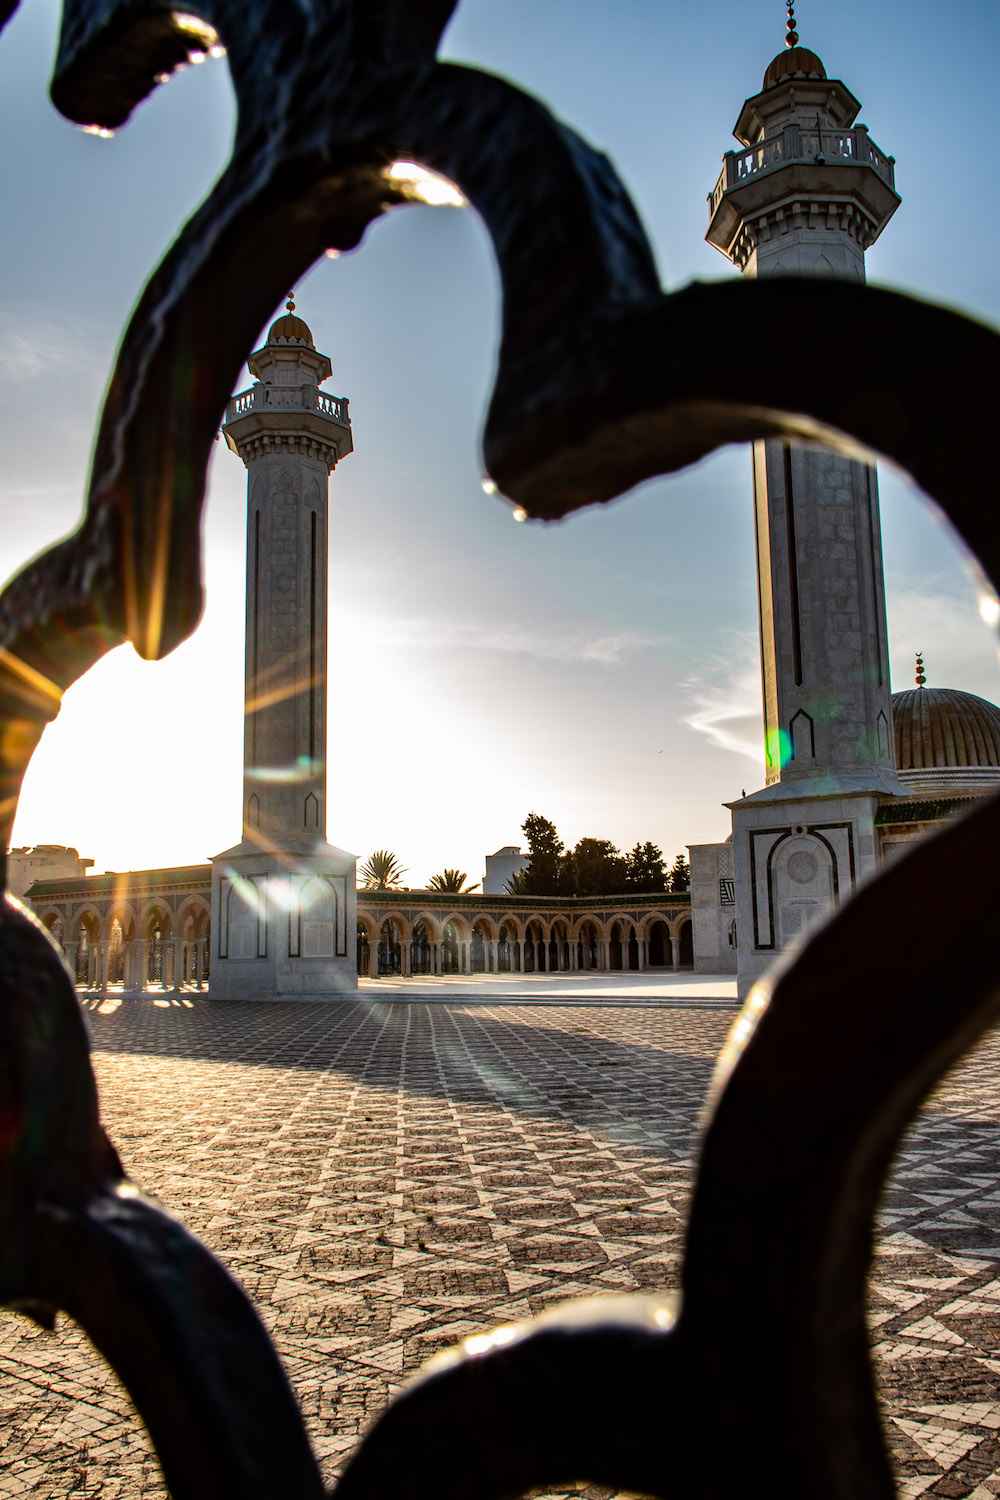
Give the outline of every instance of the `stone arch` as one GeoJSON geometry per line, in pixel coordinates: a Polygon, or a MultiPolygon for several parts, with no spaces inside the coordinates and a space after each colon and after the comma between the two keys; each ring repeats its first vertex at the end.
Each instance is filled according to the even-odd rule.
{"type": "Polygon", "coordinates": [[[496,969],[498,973],[510,973],[516,971],[518,938],[516,928],[505,919],[498,924],[496,946],[496,969]]]}
{"type": "Polygon", "coordinates": [[[566,971],[570,969],[570,952],[569,931],[567,921],[562,918],[556,918],[551,923],[548,948],[549,968],[554,971],[566,971]]]}
{"type": "Polygon", "coordinates": [[[436,939],[432,934],[425,918],[418,916],[412,924],[410,939],[410,974],[415,975],[430,975],[433,971],[433,945],[436,939]]]}
{"type": "Polygon", "coordinates": [[[799,938],[808,927],[824,916],[835,903],[838,893],[837,873],[833,850],[824,838],[803,828],[798,828],[775,843],[768,857],[767,873],[771,891],[778,947],[783,949],[799,938]]]}
{"type": "Polygon", "coordinates": [[[100,982],[99,964],[100,956],[100,945],[103,939],[103,924],[99,912],[93,904],[87,903],[77,909],[73,914],[69,928],[69,948],[66,955],[68,965],[73,972],[77,985],[86,988],[96,988],[100,982]]]}
{"type": "Polygon", "coordinates": [[[445,974],[453,974],[463,972],[462,959],[467,949],[467,938],[463,937],[462,925],[457,926],[451,917],[443,921],[439,948],[440,958],[440,973],[445,974]]]}
{"type": "Polygon", "coordinates": [[[380,977],[384,975],[400,975],[402,967],[402,950],[404,939],[404,927],[396,916],[385,916],[380,926],[374,956],[377,962],[376,970],[372,977],[380,977]]]}
{"type": "Polygon", "coordinates": [[[663,916],[655,915],[646,923],[647,965],[652,968],[669,968],[673,966],[672,945],[669,924],[663,916]]]}
{"type": "Polygon", "coordinates": [[[506,911],[499,914],[497,932],[499,941],[499,929],[501,925],[506,927],[510,940],[520,942],[523,936],[524,923],[521,917],[515,912],[506,911]]]}
{"type": "Polygon", "coordinates": [[[187,939],[203,938],[206,934],[210,920],[210,904],[202,895],[191,895],[183,900],[177,912],[174,924],[176,934],[187,939]]]}
{"type": "Polygon", "coordinates": [[[574,935],[577,951],[577,970],[597,970],[600,966],[600,933],[597,923],[590,917],[579,919],[575,925],[574,935]]]}
{"type": "Polygon", "coordinates": [[[543,923],[537,915],[533,914],[525,920],[521,948],[521,968],[524,973],[543,972],[545,967],[545,936],[543,923]]]}
{"type": "Polygon", "coordinates": [[[468,943],[471,933],[468,918],[460,912],[451,912],[443,916],[442,925],[442,933],[445,926],[450,923],[461,941],[468,943]]]}
{"type": "Polygon", "coordinates": [[[426,909],[421,909],[415,915],[412,926],[415,928],[418,922],[423,923],[431,942],[439,941],[441,936],[442,924],[439,917],[426,909]]]}
{"type": "Polygon", "coordinates": [[[138,934],[142,949],[142,973],[140,977],[141,988],[156,983],[165,989],[170,987],[172,971],[172,940],[174,929],[173,916],[167,904],[157,898],[145,904],[140,914],[138,924],[138,934]]]}
{"type": "Polygon", "coordinates": [[[476,973],[491,972],[492,926],[489,920],[478,917],[471,924],[469,946],[469,972],[476,973]]]}
{"type": "Polygon", "coordinates": [[[36,915],[54,942],[58,944],[61,950],[65,950],[66,922],[62,909],[56,906],[35,908],[36,915]]]}
{"type": "Polygon", "coordinates": [[[372,956],[377,946],[375,935],[375,924],[368,918],[362,916],[359,912],[356,927],[357,973],[362,977],[372,977],[372,956]]]}
{"type": "Polygon", "coordinates": [[[620,971],[627,967],[627,945],[628,939],[624,919],[615,918],[610,925],[608,942],[609,946],[609,969],[613,971],[620,971]]]}

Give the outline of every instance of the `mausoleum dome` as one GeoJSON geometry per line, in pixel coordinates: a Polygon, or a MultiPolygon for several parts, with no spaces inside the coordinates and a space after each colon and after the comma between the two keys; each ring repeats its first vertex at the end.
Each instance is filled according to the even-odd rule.
{"type": "Polygon", "coordinates": [[[892,708],[897,768],[904,781],[924,781],[931,777],[956,784],[978,781],[1000,781],[1000,707],[969,692],[919,687],[892,694],[892,708]]]}
{"type": "Polygon", "coordinates": [[[824,79],[827,77],[823,63],[815,53],[803,47],[793,46],[784,50],[775,57],[766,70],[762,86],[762,91],[781,83],[790,78],[824,79]]]}
{"type": "Polygon", "coordinates": [[[306,323],[290,310],[280,317],[272,324],[267,337],[267,344],[284,343],[302,343],[315,348],[311,331],[306,323]]]}

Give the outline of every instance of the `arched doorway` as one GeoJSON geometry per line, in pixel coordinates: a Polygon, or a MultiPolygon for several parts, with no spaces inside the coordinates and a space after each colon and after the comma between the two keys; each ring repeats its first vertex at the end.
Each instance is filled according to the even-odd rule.
{"type": "Polygon", "coordinates": [[[84,913],[78,919],[75,929],[75,958],[70,955],[70,963],[74,970],[77,985],[86,988],[96,988],[100,982],[100,976],[98,972],[100,928],[96,916],[91,913],[84,913]]]}
{"type": "Polygon", "coordinates": [[[357,972],[360,977],[371,977],[371,953],[368,934],[363,924],[357,923],[357,972]]]}
{"type": "Polygon", "coordinates": [[[109,934],[108,953],[108,983],[117,985],[125,983],[125,940],[122,924],[119,918],[115,917],[112,921],[109,934]]]}
{"type": "Polygon", "coordinates": [[[546,968],[546,946],[540,924],[531,921],[526,928],[523,949],[523,966],[525,972],[544,972],[546,968]]]}
{"type": "Polygon", "coordinates": [[[554,924],[550,944],[550,968],[557,971],[568,971],[570,967],[570,960],[569,943],[565,923],[559,921],[554,924]]]}
{"type": "Polygon", "coordinates": [[[651,925],[648,942],[648,967],[660,968],[672,966],[672,951],[668,925],[662,920],[657,920],[651,925]]]}
{"type": "Polygon", "coordinates": [[[630,927],[626,950],[623,954],[624,967],[635,972],[639,969],[639,945],[634,927],[630,927]]]}
{"type": "Polygon", "coordinates": [[[598,966],[598,941],[596,928],[592,922],[585,922],[581,928],[577,943],[577,967],[581,970],[596,970],[598,966]]]}
{"type": "Polygon", "coordinates": [[[506,924],[501,924],[499,931],[497,943],[497,972],[513,972],[513,943],[506,924]]]}
{"type": "Polygon", "coordinates": [[[395,921],[387,918],[382,924],[377,951],[377,978],[386,975],[399,975],[401,971],[401,948],[400,931],[395,921]]]}
{"type": "Polygon", "coordinates": [[[679,933],[679,967],[693,967],[693,949],[692,926],[690,920],[682,922],[679,933]]]}
{"type": "Polygon", "coordinates": [[[413,925],[411,940],[411,975],[427,975],[431,973],[432,952],[431,943],[427,928],[423,920],[419,920],[413,925]]]}
{"type": "Polygon", "coordinates": [[[623,953],[622,930],[618,922],[612,924],[609,946],[609,968],[614,971],[620,971],[623,967],[623,953]]]}
{"type": "Polygon", "coordinates": [[[470,971],[474,973],[488,972],[488,933],[481,922],[477,921],[473,925],[470,946],[470,971]]]}
{"type": "Polygon", "coordinates": [[[441,945],[441,974],[455,974],[460,972],[460,955],[458,934],[453,923],[449,921],[444,924],[441,945]]]}

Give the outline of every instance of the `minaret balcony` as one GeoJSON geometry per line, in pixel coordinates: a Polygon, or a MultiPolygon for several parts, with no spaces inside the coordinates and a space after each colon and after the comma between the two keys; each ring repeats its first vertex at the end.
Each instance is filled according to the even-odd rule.
{"type": "Polygon", "coordinates": [[[260,442],[280,438],[305,439],[319,444],[331,455],[331,466],[353,450],[348,398],[326,394],[310,384],[283,386],[260,383],[239,393],[228,402],[222,430],[229,447],[243,458],[257,451],[260,442]]]}
{"type": "Polygon", "coordinates": [[[872,140],[864,126],[849,128],[819,128],[793,123],[739,152],[727,151],[718,180],[709,198],[710,225],[707,238],[725,253],[735,237],[737,222],[789,195],[856,197],[880,231],[900,202],[894,183],[894,158],[884,154],[872,140]]]}
{"type": "Polygon", "coordinates": [[[282,387],[258,383],[249,389],[234,396],[227,405],[225,421],[227,425],[236,419],[254,412],[266,411],[297,412],[315,412],[342,424],[349,425],[349,406],[347,397],[331,396],[309,385],[282,387]]]}

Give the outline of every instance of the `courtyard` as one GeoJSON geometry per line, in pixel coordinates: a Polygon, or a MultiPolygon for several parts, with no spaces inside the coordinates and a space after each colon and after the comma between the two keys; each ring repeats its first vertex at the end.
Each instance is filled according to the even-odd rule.
{"type": "MultiPolygon", "coordinates": [[[[219,1255],[253,1298],[280,1349],[328,1481],[393,1389],[436,1350],[493,1325],[524,1318],[565,1297],[677,1286],[701,1098],[735,1010],[729,990],[688,978],[653,994],[648,979],[618,975],[605,987],[575,976],[538,976],[529,994],[513,995],[501,983],[401,990],[387,980],[365,984],[356,1002],[321,1005],[222,1005],[197,994],[86,1001],[105,1121],[133,1178],[180,1216],[219,1255]]],[[[1000,1493],[1000,1141],[1000,1042],[994,1033],[948,1079],[904,1144],[884,1213],[871,1293],[870,1324],[900,1494],[985,1498],[1000,1493]]],[[[165,1495],[155,1460],[116,1380],[65,1320],[55,1337],[6,1312],[0,1316],[0,1495],[133,1497],[165,1495]]]]}

